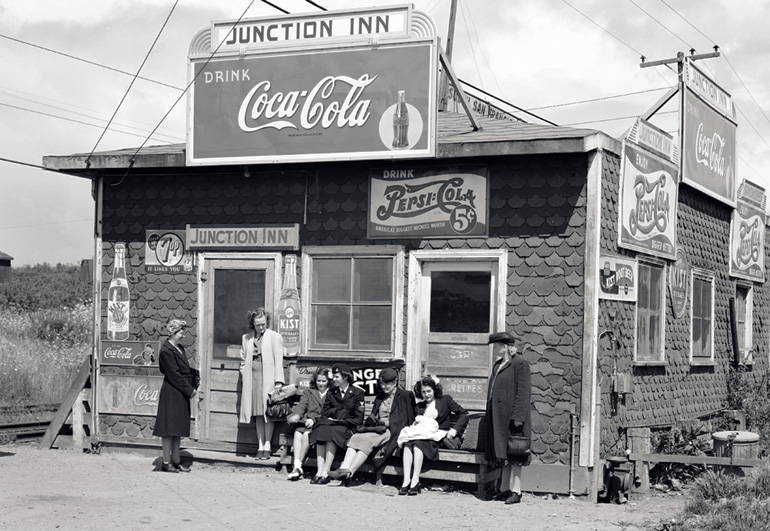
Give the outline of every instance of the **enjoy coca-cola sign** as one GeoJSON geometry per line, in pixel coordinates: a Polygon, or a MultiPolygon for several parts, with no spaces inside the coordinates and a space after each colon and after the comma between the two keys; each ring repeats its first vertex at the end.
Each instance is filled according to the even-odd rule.
{"type": "Polygon", "coordinates": [[[692,90],[686,87],[684,99],[684,121],[682,178],[684,182],[721,201],[734,205],[736,198],[736,179],[735,175],[736,159],[736,124],[697,96],[692,90]]]}
{"type": "Polygon", "coordinates": [[[435,38],[412,42],[382,45],[377,48],[323,50],[255,55],[232,59],[192,60],[190,73],[194,80],[189,108],[187,147],[188,165],[233,164],[328,160],[431,157],[435,151],[435,127],[436,45],[435,38]]]}

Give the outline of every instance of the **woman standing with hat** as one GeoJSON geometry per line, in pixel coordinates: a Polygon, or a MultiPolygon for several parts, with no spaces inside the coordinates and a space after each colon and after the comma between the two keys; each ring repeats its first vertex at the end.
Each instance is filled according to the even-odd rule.
{"type": "Polygon", "coordinates": [[[309,438],[311,444],[316,444],[316,450],[319,466],[316,476],[311,480],[311,484],[326,484],[330,482],[329,471],[338,447],[345,447],[354,430],[364,422],[365,399],[364,391],[352,385],[353,377],[352,371],[348,365],[341,363],[336,363],[332,368],[334,382],[336,386],[327,394],[321,416],[315,424],[309,438]],[[323,454],[323,462],[320,460],[323,454]]]}
{"type": "Polygon", "coordinates": [[[375,398],[370,415],[366,419],[363,425],[356,428],[356,431],[347,442],[347,450],[343,461],[337,470],[328,474],[331,478],[341,480],[343,484],[347,484],[355,473],[366,461],[372,453],[377,452],[374,463],[376,476],[379,481],[386,460],[392,455],[397,447],[397,440],[399,432],[414,421],[415,398],[411,392],[398,387],[398,370],[391,368],[381,370],[379,377],[379,391],[375,398]]]}
{"type": "Polygon", "coordinates": [[[156,419],[152,435],[161,436],[163,455],[162,472],[190,472],[189,468],[181,464],[180,451],[181,437],[190,437],[190,399],[197,395],[192,383],[192,372],[184,348],[180,343],[188,326],[184,320],[172,319],[166,326],[170,335],[161,347],[159,355],[159,368],[164,377],[160,393],[156,419]]]}
{"type": "Polygon", "coordinates": [[[531,441],[531,378],[529,364],[518,351],[515,345],[515,339],[508,331],[489,335],[488,343],[494,345],[495,354],[500,356],[493,366],[489,380],[486,416],[486,441],[485,456],[488,461],[504,461],[499,490],[493,498],[497,500],[505,500],[505,504],[515,504],[521,501],[521,478],[522,466],[526,466],[530,463],[531,453],[524,456],[508,456],[508,439],[510,435],[519,435],[531,441]]]}

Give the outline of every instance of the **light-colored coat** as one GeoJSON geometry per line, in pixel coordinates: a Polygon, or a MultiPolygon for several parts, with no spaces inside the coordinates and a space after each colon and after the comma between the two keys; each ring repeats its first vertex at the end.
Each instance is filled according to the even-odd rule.
{"type": "MultiPolygon", "coordinates": [[[[267,409],[268,393],[274,389],[276,382],[285,383],[283,367],[283,339],[281,335],[267,328],[262,338],[262,391],[263,408],[267,409]]],[[[241,367],[242,385],[241,405],[239,415],[239,423],[251,423],[252,411],[252,366],[254,351],[253,339],[255,335],[253,331],[243,335],[240,356],[244,360],[241,367]]]]}

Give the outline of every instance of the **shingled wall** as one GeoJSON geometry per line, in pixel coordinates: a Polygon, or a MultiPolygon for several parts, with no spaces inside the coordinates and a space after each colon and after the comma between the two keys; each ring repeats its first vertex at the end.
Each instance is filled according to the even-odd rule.
{"type": "MultiPolygon", "coordinates": [[[[633,427],[657,427],[674,425],[679,421],[704,417],[726,407],[727,391],[727,376],[732,360],[732,348],[729,318],[729,298],[735,297],[736,281],[729,277],[728,262],[731,208],[681,183],[678,192],[677,219],[677,245],[684,253],[691,267],[715,271],[715,328],[714,337],[715,357],[713,366],[692,366],[689,361],[690,329],[690,296],[683,317],[675,319],[668,289],[666,289],[665,366],[634,366],[633,359],[635,324],[635,304],[609,300],[600,300],[599,331],[612,330],[621,343],[618,348],[605,335],[599,343],[599,364],[602,380],[602,456],[615,455],[626,448],[625,429],[633,427]],[[632,391],[613,413],[611,407],[610,383],[616,365],[617,371],[632,374],[632,391]]],[[[638,254],[618,247],[618,205],[620,158],[607,153],[602,186],[601,252],[633,258],[638,254]]],[[[764,324],[770,322],[769,286],[755,282],[753,336],[755,346],[755,363],[749,374],[758,383],[768,369],[768,339],[764,324]]],[[[765,250],[769,246],[766,233],[765,250]]]]}
{"type": "MultiPolygon", "coordinates": [[[[525,356],[532,365],[533,399],[533,452],[542,463],[570,463],[570,412],[579,409],[581,380],[586,190],[586,155],[530,156],[462,161],[469,164],[487,164],[490,169],[490,220],[489,239],[371,240],[366,239],[369,166],[360,164],[326,164],[261,173],[252,168],[248,179],[240,167],[165,175],[161,173],[106,177],[104,189],[102,289],[102,330],[106,330],[106,296],[113,269],[114,243],[128,243],[128,275],[131,288],[131,338],[163,339],[165,322],[172,316],[187,320],[192,326],[184,344],[194,348],[197,335],[197,287],[194,275],[151,274],[144,271],[144,241],[146,229],[184,229],[186,224],[223,225],[299,223],[301,245],[403,245],[407,253],[414,249],[509,248],[507,326],[520,337],[525,356]]],[[[120,436],[147,436],[152,428],[144,419],[103,417],[99,432],[120,436]]],[[[102,372],[134,370],[104,367],[102,372]]],[[[406,329],[401,334],[406,347],[406,329]]]]}

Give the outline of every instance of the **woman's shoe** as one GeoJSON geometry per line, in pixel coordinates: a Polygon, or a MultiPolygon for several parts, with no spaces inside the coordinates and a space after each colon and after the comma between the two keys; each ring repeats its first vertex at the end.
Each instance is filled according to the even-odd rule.
{"type": "Polygon", "coordinates": [[[314,485],[318,484],[320,479],[322,479],[318,476],[314,476],[310,481],[310,484],[314,485]]]}
{"type": "Polygon", "coordinates": [[[495,501],[504,501],[508,498],[509,498],[513,491],[507,490],[504,491],[499,491],[495,493],[492,499],[495,501]]]}
{"type": "Polygon", "coordinates": [[[171,463],[162,462],[161,467],[161,471],[166,472],[174,473],[178,473],[177,469],[173,467],[171,463]]]}
{"type": "Polygon", "coordinates": [[[507,499],[505,500],[505,504],[516,504],[520,503],[522,497],[521,493],[511,492],[511,493],[507,499]]]}
{"type": "Polygon", "coordinates": [[[263,450],[261,459],[263,460],[267,460],[271,458],[272,454],[272,452],[270,449],[266,449],[264,450],[263,450]]]}
{"type": "Polygon", "coordinates": [[[329,477],[336,480],[344,480],[348,479],[352,476],[352,472],[348,469],[340,468],[335,471],[331,471],[329,474],[329,477]]]}
{"type": "Polygon", "coordinates": [[[325,485],[329,484],[331,480],[330,477],[326,476],[324,476],[318,478],[317,484],[321,485],[325,485]]]}
{"type": "Polygon", "coordinates": [[[409,486],[407,485],[405,486],[403,486],[398,489],[398,495],[400,496],[407,495],[409,490],[409,486]]]}
{"type": "Polygon", "coordinates": [[[412,496],[420,494],[421,490],[421,483],[418,483],[417,485],[408,489],[407,494],[410,496],[412,496]]]}
{"type": "Polygon", "coordinates": [[[292,472],[288,475],[288,479],[291,481],[297,481],[301,479],[303,474],[303,472],[301,468],[294,468],[292,472]]]}
{"type": "Polygon", "coordinates": [[[189,473],[191,470],[190,468],[180,463],[176,463],[172,461],[171,464],[176,471],[181,472],[189,473]]]}

